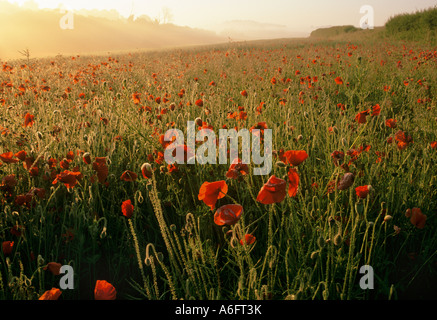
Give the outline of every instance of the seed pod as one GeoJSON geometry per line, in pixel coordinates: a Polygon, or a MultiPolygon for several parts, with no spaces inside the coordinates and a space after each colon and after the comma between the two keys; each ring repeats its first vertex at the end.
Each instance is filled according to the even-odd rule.
{"type": "Polygon", "coordinates": [[[341,190],[345,190],[349,188],[353,183],[354,181],[354,177],[353,173],[348,172],[344,174],[338,185],[338,189],[341,190]]]}
{"type": "Polygon", "coordinates": [[[384,222],[388,222],[388,221],[392,220],[393,217],[390,215],[385,215],[384,220],[384,222]]]}

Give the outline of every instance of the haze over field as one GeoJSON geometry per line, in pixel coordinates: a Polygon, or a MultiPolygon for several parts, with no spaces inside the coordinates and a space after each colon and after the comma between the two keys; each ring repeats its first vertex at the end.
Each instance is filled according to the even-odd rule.
{"type": "Polygon", "coordinates": [[[127,50],[163,48],[261,39],[308,37],[313,30],[318,28],[339,25],[351,25],[359,27],[361,17],[360,8],[365,5],[371,5],[374,11],[374,25],[383,26],[389,17],[400,13],[420,10],[435,5],[435,1],[424,0],[417,4],[410,1],[357,1],[341,0],[330,2],[320,0],[309,2],[274,0],[268,2],[240,1],[225,0],[215,3],[208,1],[191,0],[135,1],[102,1],[12,0],[8,1],[0,0],[0,59],[9,59],[21,57],[18,51],[29,49],[32,57],[62,54],[66,55],[73,54],[102,53],[127,50]]]}

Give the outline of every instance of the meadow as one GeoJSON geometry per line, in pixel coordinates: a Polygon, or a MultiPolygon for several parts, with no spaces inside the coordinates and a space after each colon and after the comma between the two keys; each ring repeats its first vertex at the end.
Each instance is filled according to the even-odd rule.
{"type": "Polygon", "coordinates": [[[425,42],[359,38],[349,41],[298,39],[230,43],[211,46],[102,55],[63,56],[2,62],[0,97],[0,204],[0,300],[66,299],[229,300],[323,300],[426,299],[435,298],[436,268],[437,159],[436,48],[425,42]],[[186,131],[188,121],[196,121],[197,129],[210,128],[216,133],[222,128],[273,130],[273,167],[269,175],[253,175],[254,164],[166,164],[163,155],[167,144],[161,137],[171,127],[186,131]],[[74,289],[62,289],[60,266],[69,265],[74,271],[74,289]],[[374,270],[373,288],[360,288],[361,267],[367,265],[374,270]]]}

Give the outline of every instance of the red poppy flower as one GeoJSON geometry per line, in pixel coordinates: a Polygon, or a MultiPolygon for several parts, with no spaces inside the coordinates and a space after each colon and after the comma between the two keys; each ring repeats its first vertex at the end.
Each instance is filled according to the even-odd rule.
{"type": "Polygon", "coordinates": [[[129,218],[133,215],[134,207],[132,204],[130,199],[124,201],[121,206],[122,213],[125,217],[129,218]]]}
{"type": "Polygon", "coordinates": [[[127,170],[123,172],[120,178],[121,180],[129,182],[134,182],[137,178],[137,174],[135,172],[128,170],[127,170]]]}
{"type": "Polygon", "coordinates": [[[52,184],[56,184],[59,182],[63,183],[67,188],[72,188],[76,185],[78,181],[82,176],[83,175],[79,172],[75,172],[67,170],[64,170],[64,171],[57,175],[55,179],[52,183],[52,184]]]}
{"type": "Polygon", "coordinates": [[[363,199],[366,198],[369,193],[370,190],[369,185],[365,185],[363,186],[359,186],[355,188],[356,194],[359,197],[363,199]]]}
{"type": "Polygon", "coordinates": [[[53,289],[48,290],[41,295],[38,300],[58,300],[62,292],[60,289],[56,288],[51,288],[53,289]]]}
{"type": "Polygon", "coordinates": [[[425,227],[426,219],[427,221],[427,216],[423,214],[420,208],[415,208],[411,209],[407,209],[406,213],[406,217],[410,218],[410,222],[419,229],[423,229],[425,227]]]}
{"type": "Polygon", "coordinates": [[[436,149],[437,149],[437,141],[434,141],[430,143],[431,148],[436,149]]]}
{"type": "Polygon", "coordinates": [[[338,76],[338,77],[335,78],[335,80],[336,84],[340,85],[344,83],[343,82],[342,78],[338,76]]]}
{"type": "Polygon", "coordinates": [[[52,262],[50,262],[42,269],[50,271],[53,275],[58,275],[60,274],[60,270],[62,266],[60,263],[52,262]]]}
{"type": "Polygon", "coordinates": [[[27,154],[26,151],[22,150],[18,152],[15,154],[15,158],[16,156],[19,160],[24,161],[25,161],[25,159],[27,154]]]}
{"type": "Polygon", "coordinates": [[[411,136],[410,136],[406,133],[400,130],[395,134],[395,139],[397,142],[397,146],[399,150],[402,150],[406,148],[409,144],[413,142],[413,140],[411,136]]]}
{"type": "Polygon", "coordinates": [[[366,117],[369,113],[369,110],[364,111],[360,112],[355,116],[355,121],[358,123],[362,124],[366,123],[366,117]]]}
{"type": "Polygon", "coordinates": [[[297,194],[299,182],[300,178],[295,168],[290,168],[288,172],[288,193],[289,197],[295,197],[297,194]]]}
{"type": "Polygon", "coordinates": [[[246,164],[242,163],[242,160],[238,158],[234,160],[226,174],[226,177],[232,179],[238,179],[247,174],[249,170],[249,166],[246,164]]]}
{"type": "Polygon", "coordinates": [[[253,244],[256,240],[256,237],[250,234],[245,234],[244,239],[245,240],[241,239],[240,242],[240,244],[243,245],[249,245],[253,244]]]}
{"type": "Polygon", "coordinates": [[[116,290],[113,285],[108,282],[105,280],[97,280],[95,285],[94,294],[95,300],[115,300],[116,298],[116,290]]]}
{"type": "Polygon", "coordinates": [[[277,203],[281,202],[286,196],[286,181],[282,179],[277,178],[276,176],[272,175],[269,179],[263,186],[259,192],[256,200],[264,204],[268,204],[277,203]]]}
{"type": "Polygon", "coordinates": [[[18,182],[16,178],[15,174],[11,174],[3,177],[2,180],[0,187],[7,187],[12,188],[16,186],[18,182]]]}
{"type": "Polygon", "coordinates": [[[283,162],[290,165],[297,166],[307,159],[308,155],[306,151],[302,150],[288,150],[283,153],[282,157],[280,157],[283,162]]]}
{"type": "Polygon", "coordinates": [[[213,210],[217,201],[217,200],[222,198],[226,195],[228,190],[228,186],[224,180],[209,183],[211,182],[205,182],[201,185],[198,196],[198,200],[201,200],[208,206],[213,210]]]}
{"type": "Polygon", "coordinates": [[[379,104],[376,104],[376,105],[372,107],[372,114],[370,115],[374,116],[378,116],[379,115],[381,111],[381,106],[380,108],[379,104]]]}
{"type": "Polygon", "coordinates": [[[220,226],[225,225],[233,225],[237,223],[240,219],[243,212],[243,208],[241,205],[237,204],[228,204],[218,208],[214,216],[214,222],[218,225],[220,226]]]}
{"type": "Polygon", "coordinates": [[[12,251],[14,245],[14,241],[3,241],[2,246],[2,250],[4,255],[9,255],[13,252],[12,251]]]}
{"type": "Polygon", "coordinates": [[[24,127],[31,127],[34,123],[34,115],[27,113],[26,114],[24,118],[25,119],[24,122],[24,127]]]}
{"type": "Polygon", "coordinates": [[[396,128],[397,125],[396,124],[397,120],[393,119],[387,119],[385,123],[387,127],[392,128],[396,128]]]}
{"type": "Polygon", "coordinates": [[[105,183],[107,177],[109,172],[109,169],[106,163],[106,157],[96,157],[95,160],[92,165],[93,169],[93,170],[97,172],[98,181],[101,183],[105,183]]]}
{"type": "Polygon", "coordinates": [[[203,105],[203,100],[202,99],[198,99],[199,100],[196,100],[195,104],[197,105],[195,106],[202,107],[203,105]]]}
{"type": "Polygon", "coordinates": [[[243,97],[247,97],[247,95],[248,95],[246,90],[242,90],[240,93],[243,97]]]}
{"type": "Polygon", "coordinates": [[[132,99],[134,103],[135,104],[139,104],[140,102],[140,93],[136,93],[138,92],[132,94],[132,99]]]}
{"type": "Polygon", "coordinates": [[[0,154],[0,160],[1,160],[5,163],[15,163],[19,161],[19,159],[13,158],[14,156],[13,152],[5,152],[7,153],[0,154]]]}

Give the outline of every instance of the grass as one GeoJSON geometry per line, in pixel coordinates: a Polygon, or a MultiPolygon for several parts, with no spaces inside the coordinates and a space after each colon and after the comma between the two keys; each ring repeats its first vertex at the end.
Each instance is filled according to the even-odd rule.
{"type": "MultiPolygon", "coordinates": [[[[43,269],[50,262],[72,265],[75,273],[73,290],[62,290],[61,300],[93,299],[96,280],[108,280],[116,289],[118,299],[252,299],[353,300],[425,298],[435,297],[436,231],[435,217],[437,202],[435,165],[437,154],[431,143],[437,140],[435,49],[429,45],[395,41],[378,42],[357,38],[355,42],[303,39],[233,44],[111,56],[83,56],[34,59],[29,64],[18,61],[5,62],[1,74],[1,153],[25,150],[39,174],[31,174],[21,160],[15,163],[0,162],[1,178],[14,174],[18,183],[10,188],[2,181],[0,228],[1,241],[14,241],[12,251],[0,254],[0,298],[17,300],[36,299],[52,287],[59,288],[60,276],[43,269]],[[305,150],[309,156],[297,169],[300,179],[297,195],[268,206],[256,201],[257,194],[270,176],[254,176],[251,169],[242,181],[226,179],[229,188],[226,196],[218,201],[216,207],[233,202],[243,205],[244,211],[238,224],[221,227],[214,223],[212,210],[197,198],[202,183],[223,180],[230,165],[178,165],[175,171],[157,158],[158,151],[164,151],[158,136],[173,126],[186,132],[186,123],[198,117],[212,126],[216,134],[222,126],[248,128],[263,120],[272,131],[274,150],[305,150]],[[340,179],[345,171],[334,164],[331,153],[342,150],[356,180],[347,190],[329,189],[330,182],[340,179]],[[55,176],[64,170],[59,164],[71,152],[69,170],[75,168],[83,174],[74,187],[68,188],[62,183],[53,184],[55,176]],[[88,151],[93,159],[106,156],[108,175],[103,184],[94,177],[97,172],[81,158],[88,151]],[[362,265],[372,265],[375,274],[373,290],[362,290],[359,285],[362,265]],[[427,217],[425,228],[419,230],[405,215],[406,209],[419,207],[427,217]],[[395,142],[387,143],[399,129],[412,135],[413,141],[402,151],[395,142]],[[33,197],[31,202],[21,205],[16,202],[17,196],[27,194],[34,187],[45,189],[45,198],[33,197]],[[354,121],[358,112],[373,108],[377,104],[382,108],[378,116],[367,115],[364,125],[354,121]],[[121,203],[130,198],[135,210],[130,220],[122,215],[121,203]],[[355,187],[371,184],[372,190],[364,200],[356,196],[355,187]],[[140,168],[147,161],[153,166],[153,178],[143,178],[140,168]],[[119,179],[126,169],[137,173],[138,177],[133,183],[119,179]],[[239,240],[247,232],[257,238],[253,245],[240,245],[239,240]],[[244,109],[247,119],[228,118],[229,114],[244,109]],[[23,127],[25,113],[34,114],[34,124],[23,127]],[[347,151],[370,145],[354,159],[347,151]],[[385,119],[397,119],[397,128],[386,127],[385,119]],[[140,93],[140,102],[136,105],[132,98],[133,93],[140,93]],[[201,108],[194,104],[199,97],[205,102],[201,108]],[[336,84],[335,77],[343,78],[343,85],[336,84]],[[10,231],[15,225],[21,235],[10,231]],[[247,89],[247,98],[239,93],[247,89]]],[[[286,179],[287,169],[275,160],[271,175],[286,179]]]]}

